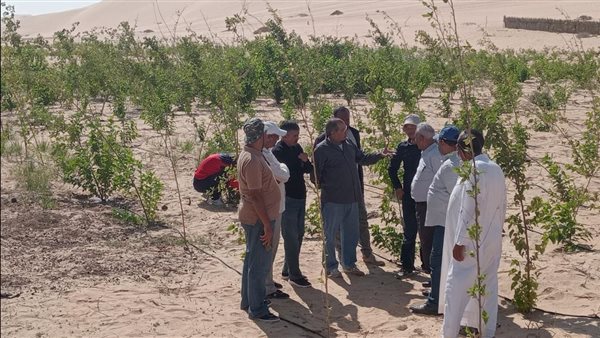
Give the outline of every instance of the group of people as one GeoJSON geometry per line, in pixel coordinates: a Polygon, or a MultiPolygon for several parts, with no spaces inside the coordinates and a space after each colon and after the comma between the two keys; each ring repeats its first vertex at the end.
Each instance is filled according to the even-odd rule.
{"type": "Polygon", "coordinates": [[[482,152],[484,144],[483,134],[475,129],[461,132],[456,126],[446,125],[437,135],[431,125],[421,122],[417,115],[409,115],[404,121],[403,130],[409,139],[399,144],[389,166],[388,171],[398,199],[402,203],[404,239],[401,251],[401,268],[396,277],[405,278],[415,274],[415,244],[418,233],[420,241],[419,253],[421,260],[421,269],[432,277],[423,285],[431,288],[425,302],[409,306],[414,313],[432,315],[444,314],[442,337],[456,337],[463,328],[478,328],[480,312],[478,300],[467,292],[477,281],[477,260],[479,260],[479,274],[484,277],[482,283],[485,287],[481,305],[489,319],[483,322],[481,337],[493,337],[496,329],[498,288],[497,273],[501,256],[502,232],[506,209],[506,186],[502,169],[482,152]],[[476,243],[470,230],[475,225],[479,225],[479,257],[476,256],[476,243]],[[468,177],[459,177],[458,173],[461,166],[466,166],[468,177]],[[402,183],[398,177],[398,170],[403,166],[402,183]]]}
{"type": "MultiPolygon", "coordinates": [[[[421,122],[417,115],[409,115],[404,121],[403,130],[408,139],[399,144],[395,152],[386,149],[375,153],[365,153],[361,148],[359,131],[350,126],[350,111],[345,107],[338,107],[325,127],[325,132],[317,138],[314,147],[314,165],[298,143],[300,127],[293,121],[284,121],[280,124],[253,118],[244,123],[245,145],[236,163],[240,196],[239,219],[245,233],[246,247],[242,277],[241,308],[247,312],[250,318],[265,321],[277,321],[278,317],[268,310],[271,299],[290,298],[273,278],[273,264],[281,234],[283,238],[285,257],[281,277],[295,287],[311,287],[310,283],[300,270],[299,257],[304,234],[306,199],[305,175],[315,173],[311,179],[320,189],[321,211],[325,236],[324,267],[329,278],[340,278],[341,272],[356,276],[366,275],[358,268],[356,251],[359,243],[365,264],[384,265],[372,252],[365,204],[362,166],[373,164],[386,157],[391,157],[388,172],[402,210],[404,240],[401,251],[401,269],[396,278],[408,278],[416,273],[415,258],[417,233],[420,240],[419,253],[422,271],[431,275],[431,281],[422,284],[430,288],[425,302],[409,306],[414,313],[434,315],[444,314],[442,337],[456,337],[462,327],[478,327],[479,303],[467,293],[477,280],[477,270],[474,241],[469,235],[469,228],[476,223],[480,226],[479,249],[480,274],[484,276],[485,292],[482,305],[489,318],[483,326],[483,337],[493,336],[496,330],[498,281],[497,276],[501,250],[501,239],[506,207],[506,188],[502,170],[482,152],[484,141],[483,135],[477,130],[462,131],[450,124],[436,133],[431,125],[421,122]],[[457,172],[460,166],[471,168],[469,177],[460,178],[457,172]]],[[[221,160],[220,170],[235,162],[223,159],[222,155],[216,154],[221,160]]]]}

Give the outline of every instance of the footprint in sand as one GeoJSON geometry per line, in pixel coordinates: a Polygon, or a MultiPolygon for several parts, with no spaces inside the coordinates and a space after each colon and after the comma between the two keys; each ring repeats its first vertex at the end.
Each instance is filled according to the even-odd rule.
{"type": "Polygon", "coordinates": [[[559,291],[556,289],[551,287],[547,287],[540,293],[540,298],[543,298],[541,297],[542,295],[544,299],[549,300],[559,300],[564,298],[564,293],[559,291]]]}
{"type": "Polygon", "coordinates": [[[575,295],[576,298],[589,299],[600,299],[599,295],[597,294],[588,292],[581,295],[575,295]]]}
{"type": "Polygon", "coordinates": [[[196,313],[196,311],[188,310],[189,309],[177,308],[174,308],[170,309],[166,309],[163,311],[171,313],[182,312],[189,315],[195,315],[196,313]]]}

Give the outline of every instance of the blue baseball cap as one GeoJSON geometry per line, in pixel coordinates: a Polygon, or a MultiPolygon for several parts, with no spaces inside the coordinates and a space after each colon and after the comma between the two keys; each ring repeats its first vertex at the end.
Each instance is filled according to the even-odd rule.
{"type": "Polygon", "coordinates": [[[443,128],[442,129],[434,138],[437,141],[442,140],[446,141],[457,142],[460,134],[460,131],[456,126],[452,125],[448,125],[443,128]]]}

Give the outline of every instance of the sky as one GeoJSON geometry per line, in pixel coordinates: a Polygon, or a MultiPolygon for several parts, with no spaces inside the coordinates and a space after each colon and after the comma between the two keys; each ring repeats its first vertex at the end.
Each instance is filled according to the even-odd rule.
{"type": "Polygon", "coordinates": [[[13,5],[15,8],[15,14],[20,15],[36,15],[64,11],[84,7],[101,1],[99,0],[63,0],[59,1],[45,0],[1,0],[9,5],[13,5]]]}

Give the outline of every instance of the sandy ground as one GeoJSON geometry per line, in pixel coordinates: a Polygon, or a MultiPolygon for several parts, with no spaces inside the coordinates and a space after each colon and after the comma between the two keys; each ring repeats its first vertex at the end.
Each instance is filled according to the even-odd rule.
{"type": "MultiPolygon", "coordinates": [[[[111,214],[113,208],[127,202],[119,199],[103,204],[67,185],[55,183],[53,189],[57,205],[53,210],[44,210],[28,200],[24,191],[17,187],[11,171],[15,161],[2,159],[1,194],[1,291],[18,297],[1,300],[1,333],[8,337],[136,337],[145,336],[190,337],[197,336],[224,337],[314,337],[321,336],[436,337],[442,318],[415,316],[407,309],[410,304],[423,301],[421,283],[427,276],[420,275],[411,280],[399,281],[392,276],[397,267],[389,253],[376,249],[376,253],[388,263],[382,269],[358,265],[369,273],[366,277],[329,281],[326,289],[320,263],[322,242],[317,238],[308,238],[304,243],[301,259],[302,269],[315,287],[308,289],[295,289],[283,281],[285,291],[291,294],[291,299],[273,302],[272,309],[284,319],[275,325],[252,322],[239,308],[239,292],[242,246],[226,228],[237,221],[235,209],[210,207],[188,184],[195,168],[195,154],[182,154],[177,168],[181,182],[187,231],[194,244],[203,251],[185,249],[176,231],[181,225],[175,187],[167,159],[158,155],[161,146],[157,135],[131,111],[130,117],[136,119],[142,137],[136,141],[136,154],[159,174],[166,186],[160,217],[168,226],[142,229],[115,219],[111,214]]],[[[82,9],[40,16],[21,17],[22,33],[29,38],[39,34],[46,37],[78,20],[78,32],[101,26],[114,27],[124,19],[135,23],[139,36],[153,35],[186,34],[186,29],[227,41],[233,36],[225,30],[224,18],[242,12],[243,1],[104,1],[82,9]]],[[[356,36],[366,42],[369,28],[365,18],[367,14],[385,28],[384,10],[400,25],[408,42],[412,45],[415,31],[430,28],[421,15],[426,11],[418,1],[310,1],[310,12],[305,1],[269,1],[284,20],[286,28],[306,35],[356,36]]],[[[539,307],[544,310],[582,316],[598,316],[600,295],[600,215],[583,209],[580,219],[594,236],[589,244],[595,252],[565,253],[551,245],[539,261],[539,307]]],[[[492,42],[502,48],[525,48],[564,47],[573,35],[503,29],[502,15],[562,18],[561,9],[573,17],[585,14],[600,19],[600,8],[595,1],[530,1],[457,1],[457,18],[461,36],[475,43],[483,36],[480,28],[485,28],[492,42]]],[[[500,301],[498,337],[600,337],[598,318],[563,316],[541,311],[525,316],[518,314],[503,297],[500,301]]],[[[530,155],[538,159],[548,152],[561,163],[569,163],[569,148],[553,133],[533,132],[530,155]]],[[[250,37],[269,17],[265,1],[245,1],[249,15],[242,34],[250,37]]],[[[567,119],[577,133],[581,130],[586,112],[591,106],[590,97],[578,93],[569,102],[567,119]]],[[[511,297],[509,263],[517,255],[506,237],[499,276],[501,296],[511,297]]],[[[436,93],[427,92],[420,104],[434,127],[439,128],[446,121],[435,114],[436,93]]],[[[176,138],[181,142],[192,139],[193,131],[189,118],[182,113],[177,116],[176,138]]],[[[279,121],[281,113],[269,100],[259,100],[255,106],[258,116],[279,121]]],[[[380,197],[378,188],[367,188],[366,198],[368,211],[376,211],[380,197]]],[[[370,105],[363,99],[357,99],[352,108],[355,117],[363,117],[370,105]]],[[[545,185],[542,169],[532,166],[527,173],[533,183],[545,185]]],[[[581,40],[585,48],[600,48],[600,37],[589,37],[581,40]]],[[[283,252],[281,247],[274,266],[277,273],[281,267],[283,252]]],[[[196,119],[206,119],[207,111],[194,111],[196,119]]],[[[591,190],[600,190],[600,178],[592,181],[591,190]]],[[[527,82],[525,92],[535,89],[536,83],[527,82]]],[[[377,214],[373,213],[370,224],[378,224],[377,214]]],[[[303,131],[302,144],[311,143],[303,131]]],[[[337,104],[345,103],[340,98],[330,97],[337,104]]],[[[533,189],[528,198],[541,192],[533,189]]],[[[12,117],[3,112],[2,119],[12,117]]]]}
{"type": "MultiPolygon", "coordinates": [[[[145,336],[190,337],[199,336],[222,337],[315,337],[319,336],[430,337],[437,336],[442,318],[412,315],[408,308],[410,304],[423,301],[421,282],[426,280],[425,274],[401,282],[392,275],[398,268],[388,253],[376,248],[376,253],[387,261],[383,268],[358,265],[369,275],[330,281],[326,290],[320,264],[322,243],[316,238],[307,238],[302,250],[301,260],[302,270],[313,284],[313,289],[296,289],[280,280],[291,300],[273,300],[272,309],[284,319],[280,323],[268,324],[252,322],[239,307],[239,289],[243,247],[226,228],[237,220],[235,209],[207,205],[188,183],[195,169],[195,155],[183,154],[177,168],[181,182],[187,231],[194,244],[203,251],[184,249],[174,228],[180,229],[179,208],[170,169],[166,158],[153,154],[160,152],[160,143],[156,134],[141,122],[134,111],[129,114],[138,121],[141,138],[136,141],[136,153],[148,165],[156,170],[166,185],[159,218],[172,227],[138,228],[111,217],[111,209],[126,202],[118,199],[104,205],[68,186],[56,182],[54,189],[57,206],[51,210],[44,210],[28,201],[23,191],[17,187],[11,172],[15,162],[2,158],[1,205],[1,291],[20,296],[1,300],[2,335],[8,337],[136,337],[145,336]]],[[[600,312],[600,254],[600,215],[584,209],[581,220],[594,236],[588,243],[595,252],[565,253],[551,245],[539,261],[539,307],[545,310],[581,316],[597,316],[600,312]]],[[[538,311],[526,316],[517,313],[503,297],[500,301],[498,337],[599,337],[599,319],[564,316],[538,311]]],[[[548,152],[562,164],[570,161],[568,148],[553,133],[533,132],[530,155],[538,159],[548,152]]],[[[591,103],[588,95],[576,94],[569,103],[567,120],[578,130],[591,103]]],[[[510,260],[518,256],[506,237],[499,276],[501,296],[512,297],[508,273],[510,260]]],[[[439,128],[446,121],[435,114],[436,93],[426,92],[420,104],[434,127],[439,128]]],[[[193,132],[188,116],[178,114],[175,138],[182,142],[192,138],[193,132]]],[[[259,117],[280,120],[280,110],[267,100],[260,100],[255,107],[259,117]]],[[[376,211],[380,197],[378,188],[367,188],[366,198],[368,211],[376,211]]],[[[355,116],[364,118],[364,109],[369,107],[365,99],[358,99],[352,108],[355,116]]],[[[544,184],[540,168],[532,167],[527,171],[532,183],[544,184]]],[[[277,276],[282,264],[283,250],[281,244],[274,268],[277,276]]],[[[600,190],[600,178],[592,180],[591,190],[600,190]]],[[[203,111],[194,111],[196,119],[206,119],[207,113],[203,111]]],[[[536,83],[527,82],[524,89],[526,93],[536,88],[536,83]]],[[[300,143],[309,144],[305,130],[300,143]]],[[[369,223],[379,223],[375,212],[369,223]]],[[[341,98],[329,97],[333,102],[342,104],[341,98]]],[[[534,189],[529,196],[540,193],[534,189]]]]}
{"type": "MultiPolygon", "coordinates": [[[[175,0],[158,1],[146,0],[133,0],[121,1],[107,0],[81,9],[44,15],[20,17],[22,34],[26,37],[34,37],[39,34],[50,39],[54,32],[70,28],[73,23],[80,23],[75,33],[91,30],[96,27],[115,28],[121,21],[129,21],[131,25],[135,25],[137,34],[141,36],[154,35],[168,38],[174,35],[184,35],[190,31],[229,43],[234,35],[226,30],[225,18],[239,14],[247,18],[239,34],[249,38],[271,17],[266,0],[185,1],[175,0]]],[[[386,22],[384,12],[400,27],[407,43],[413,46],[415,33],[421,29],[432,33],[431,25],[421,16],[428,11],[418,0],[378,1],[331,1],[323,0],[301,1],[273,0],[268,2],[283,20],[286,29],[295,31],[303,36],[316,35],[326,35],[340,37],[356,37],[361,41],[369,42],[369,23],[364,18],[368,15],[386,32],[390,22],[386,22]]],[[[511,29],[504,28],[502,18],[508,16],[562,19],[566,17],[576,18],[582,15],[590,16],[595,20],[600,20],[600,8],[596,0],[580,1],[562,1],[530,0],[518,1],[508,0],[478,1],[455,1],[457,23],[460,36],[475,45],[484,35],[482,30],[486,31],[490,40],[500,48],[525,48],[564,47],[566,42],[572,40],[574,34],[561,34],[511,29]]],[[[600,37],[579,34],[584,48],[600,48],[600,37]]],[[[440,0],[436,3],[444,20],[449,20],[449,7],[440,0]]]]}

